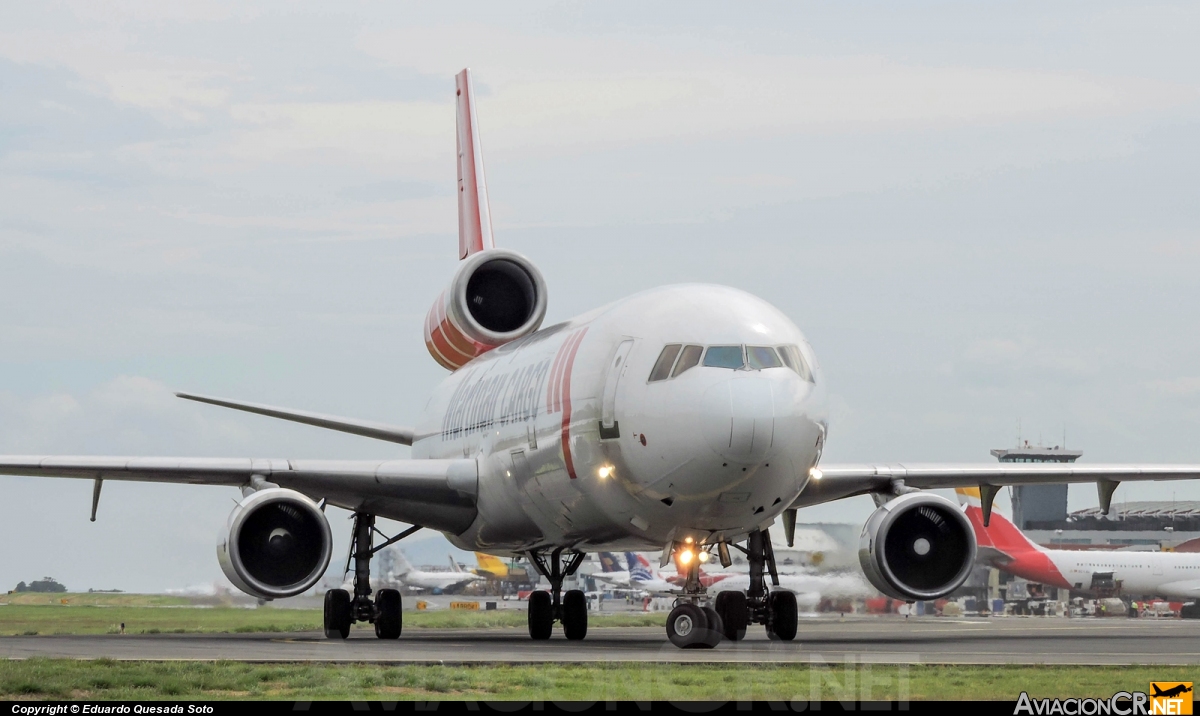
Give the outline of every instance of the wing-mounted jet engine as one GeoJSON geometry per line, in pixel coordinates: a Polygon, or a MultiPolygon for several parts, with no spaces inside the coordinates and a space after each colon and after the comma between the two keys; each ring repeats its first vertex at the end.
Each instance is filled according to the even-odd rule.
{"type": "Polygon", "coordinates": [[[886,595],[901,600],[927,600],[940,598],[952,592],[965,582],[975,562],[977,545],[972,527],[960,508],[951,501],[937,495],[924,492],[912,492],[895,498],[879,507],[865,523],[860,539],[859,560],[865,574],[874,587],[886,595]]]}
{"type": "Polygon", "coordinates": [[[333,542],[330,528],[324,513],[311,499],[296,491],[282,488],[267,488],[251,493],[234,508],[218,544],[218,558],[223,572],[232,583],[244,592],[263,599],[285,598],[302,593],[317,583],[330,563],[333,542]]]}
{"type": "Polygon", "coordinates": [[[491,248],[470,254],[459,266],[448,288],[439,296],[428,313],[425,325],[425,341],[430,354],[444,367],[455,370],[474,358],[497,347],[536,331],[543,321],[547,306],[547,291],[543,275],[528,259],[510,250],[491,248]]]}

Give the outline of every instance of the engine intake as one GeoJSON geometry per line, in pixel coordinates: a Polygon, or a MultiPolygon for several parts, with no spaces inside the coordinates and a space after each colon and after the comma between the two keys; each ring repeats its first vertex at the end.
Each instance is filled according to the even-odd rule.
{"type": "Polygon", "coordinates": [[[957,504],[938,495],[920,492],[901,495],[878,508],[865,523],[860,540],[859,559],[866,577],[881,592],[896,599],[911,600],[937,599],[951,593],[965,582],[975,563],[977,546],[972,526],[957,504]]]}
{"type": "Polygon", "coordinates": [[[502,249],[490,249],[472,254],[462,261],[449,286],[438,298],[428,313],[425,326],[426,345],[431,355],[444,367],[455,370],[474,358],[492,349],[536,331],[544,318],[547,304],[545,283],[541,274],[529,260],[514,252],[502,249]]]}
{"type": "Polygon", "coordinates": [[[219,562],[224,573],[236,587],[253,596],[265,599],[283,598],[300,594],[318,582],[328,566],[332,551],[331,531],[324,514],[312,500],[297,491],[280,488],[270,488],[255,492],[241,501],[231,514],[217,547],[219,562]]]}

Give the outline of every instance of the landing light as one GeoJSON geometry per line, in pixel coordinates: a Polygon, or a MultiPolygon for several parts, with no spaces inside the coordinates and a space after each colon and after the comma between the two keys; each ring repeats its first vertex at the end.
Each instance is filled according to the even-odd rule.
{"type": "Polygon", "coordinates": [[[681,564],[685,565],[690,564],[694,555],[690,549],[685,549],[680,552],[679,556],[679,560],[681,564]]]}
{"type": "Polygon", "coordinates": [[[823,472],[819,469],[814,466],[810,471],[810,478],[817,481],[821,480],[823,476],[823,472]]]}
{"type": "Polygon", "coordinates": [[[606,465],[599,468],[598,472],[598,476],[603,479],[611,476],[614,471],[614,467],[610,465],[606,465]]]}
{"type": "Polygon", "coordinates": [[[710,553],[701,551],[698,555],[698,560],[702,563],[706,563],[710,558],[710,553]]]}

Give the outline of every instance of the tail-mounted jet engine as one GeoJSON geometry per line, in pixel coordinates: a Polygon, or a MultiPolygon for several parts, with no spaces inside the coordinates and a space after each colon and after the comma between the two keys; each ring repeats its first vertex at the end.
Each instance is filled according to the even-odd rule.
{"type": "Polygon", "coordinates": [[[430,354],[444,367],[455,370],[474,358],[492,349],[536,331],[544,320],[547,304],[547,289],[542,275],[528,259],[514,252],[502,249],[488,249],[471,254],[462,261],[449,286],[438,298],[428,313],[425,326],[425,341],[430,354]]]}
{"type": "Polygon", "coordinates": [[[331,530],[324,514],[315,502],[298,492],[281,488],[269,488],[254,492],[240,502],[230,515],[227,527],[217,546],[218,558],[223,572],[236,587],[253,596],[264,599],[284,598],[300,594],[318,582],[328,566],[332,552],[331,530]]]}
{"type": "Polygon", "coordinates": [[[859,560],[866,576],[873,586],[886,595],[907,601],[936,599],[951,593],[965,582],[975,562],[977,545],[972,527],[960,508],[951,501],[937,495],[921,492],[903,494],[879,507],[865,523],[860,539],[859,560]]]}

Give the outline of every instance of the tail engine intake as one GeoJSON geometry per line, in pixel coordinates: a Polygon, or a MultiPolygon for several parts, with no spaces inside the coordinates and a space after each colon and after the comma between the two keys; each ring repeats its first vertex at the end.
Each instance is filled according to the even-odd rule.
{"type": "Polygon", "coordinates": [[[428,313],[425,326],[426,345],[431,355],[444,367],[455,370],[474,358],[492,349],[536,331],[544,319],[547,303],[545,282],[541,274],[529,260],[517,253],[502,249],[486,249],[472,254],[462,261],[448,289],[440,295],[428,313]]]}
{"type": "Polygon", "coordinates": [[[297,491],[280,488],[270,488],[255,492],[242,500],[230,515],[227,528],[218,544],[218,558],[223,571],[233,584],[248,594],[264,599],[286,598],[302,593],[317,583],[328,566],[332,551],[331,531],[324,514],[312,500],[297,491]]]}
{"type": "Polygon", "coordinates": [[[960,508],[951,501],[937,495],[920,492],[902,495],[879,507],[865,523],[860,540],[859,559],[867,579],[881,592],[896,599],[911,600],[937,599],[951,593],[965,582],[975,562],[977,548],[973,529],[960,508]]]}

